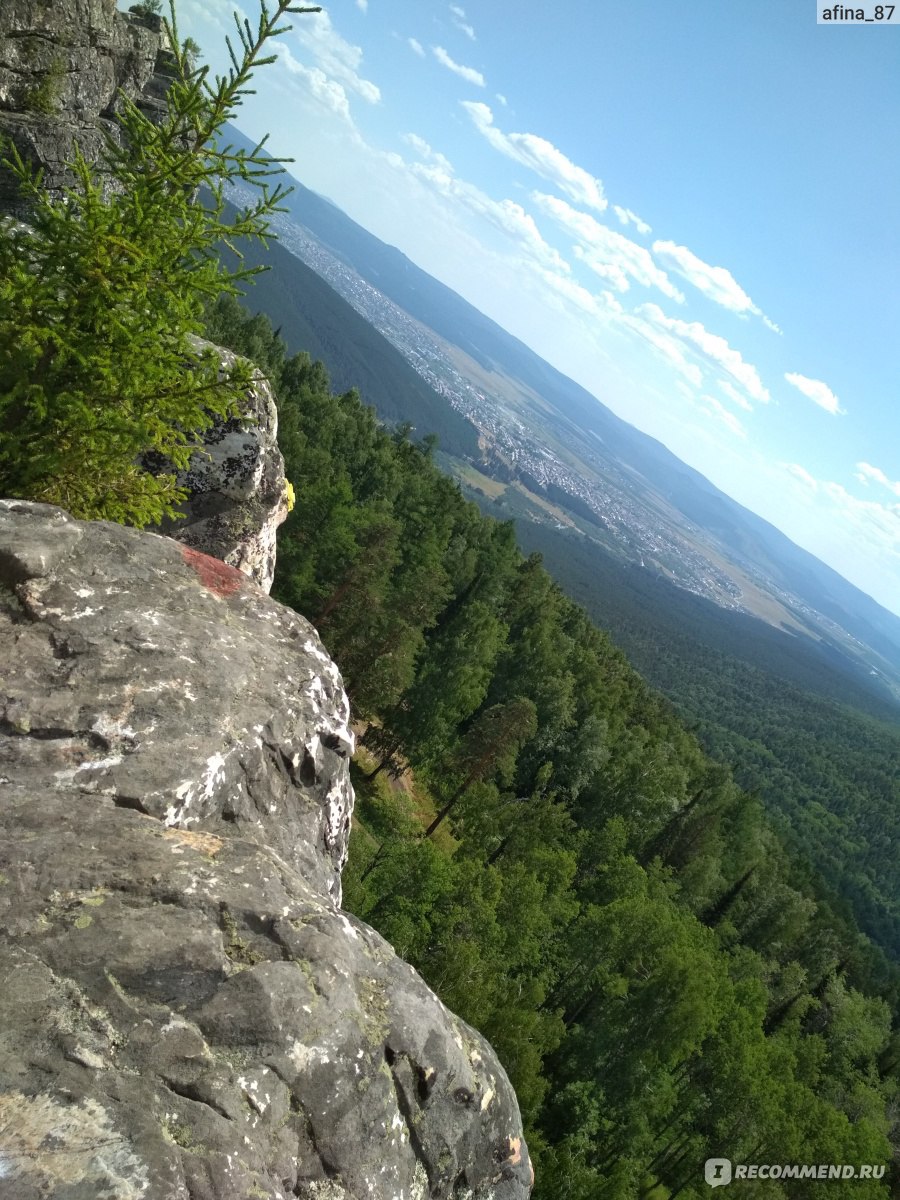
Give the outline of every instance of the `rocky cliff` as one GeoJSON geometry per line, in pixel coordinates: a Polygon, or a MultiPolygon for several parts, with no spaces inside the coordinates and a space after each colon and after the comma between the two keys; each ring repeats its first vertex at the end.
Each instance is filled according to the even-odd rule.
{"type": "MultiPolygon", "coordinates": [[[[96,161],[106,135],[117,136],[116,114],[122,91],[149,113],[161,110],[171,75],[171,59],[163,44],[159,18],[143,18],[117,12],[115,0],[2,0],[0,7],[0,134],[10,137],[24,157],[43,169],[45,185],[55,191],[72,180],[66,165],[77,142],[88,161],[96,161]]],[[[21,212],[21,205],[13,180],[0,168],[0,211],[21,212]]]]}
{"type": "Polygon", "coordinates": [[[489,1045],[448,1010],[379,935],[339,910],[340,877],[351,817],[349,710],[338,673],[308,622],[276,603],[242,573],[183,544],[104,523],[81,523],[48,506],[0,501],[0,1173],[3,1200],[246,1200],[250,1197],[313,1200],[525,1200],[531,1175],[514,1094],[489,1045]]]}

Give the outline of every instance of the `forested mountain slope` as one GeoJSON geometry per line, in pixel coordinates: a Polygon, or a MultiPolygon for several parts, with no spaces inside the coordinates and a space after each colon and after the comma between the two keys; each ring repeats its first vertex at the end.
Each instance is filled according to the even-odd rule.
{"type": "Polygon", "coordinates": [[[540,552],[549,571],[614,639],[645,678],[671,699],[712,756],[731,767],[741,785],[759,796],[796,852],[813,862],[835,892],[848,903],[861,927],[896,959],[900,958],[900,861],[895,850],[900,841],[900,725],[895,704],[880,701],[826,656],[817,659],[804,639],[777,633],[751,617],[742,619],[637,568],[625,568],[595,543],[525,521],[517,523],[518,538],[526,550],[540,552]]]}
{"type": "Polygon", "coordinates": [[[443,449],[465,458],[478,456],[477,431],[423,380],[398,351],[319,276],[276,241],[264,249],[258,243],[240,242],[242,256],[247,266],[264,265],[271,268],[256,276],[247,304],[270,315],[288,344],[305,350],[328,365],[329,375],[336,390],[358,389],[366,402],[376,407],[382,420],[392,423],[412,422],[420,432],[436,434],[443,449]]]}
{"type": "MultiPolygon", "coordinates": [[[[324,370],[304,355],[289,358],[265,321],[222,301],[210,315],[210,332],[264,364],[279,393],[281,443],[298,502],[281,533],[276,594],[313,620],[342,669],[368,750],[369,779],[357,776],[361,805],[346,880],[348,903],[413,962],[444,999],[491,1038],[517,1088],[536,1162],[538,1200],[706,1195],[702,1162],[711,1155],[780,1163],[873,1163],[883,1178],[830,1181],[830,1197],[885,1197],[897,1180],[890,1167],[898,1081],[897,974],[846,919],[820,897],[807,869],[786,854],[757,803],[703,752],[666,702],[646,685],[611,642],[555,585],[537,559],[520,555],[511,526],[486,520],[431,460],[428,449],[381,427],[353,393],[332,397],[324,370]],[[432,799],[426,816],[404,807],[382,777],[411,768],[432,799]]],[[[806,1178],[767,1185],[768,1197],[816,1198],[822,1185],[806,1178]]]]}
{"type": "MultiPolygon", "coordinates": [[[[591,511],[578,512],[567,534],[541,504],[565,505],[566,498],[528,478],[492,488],[493,500],[470,484],[470,494],[500,519],[516,518],[520,544],[541,552],[552,575],[623,646],[644,676],[674,701],[684,719],[696,726],[707,750],[736,771],[743,786],[755,790],[788,836],[850,907],[861,927],[892,955],[900,955],[900,885],[895,850],[900,809],[900,754],[897,703],[879,676],[832,641],[796,624],[787,631],[737,611],[720,608],[629,562],[625,549],[604,547],[591,511]]],[[[471,461],[486,469],[472,449],[473,427],[407,367],[400,355],[320,278],[280,245],[261,254],[250,246],[248,261],[269,261],[275,269],[259,277],[246,303],[273,314],[292,349],[308,349],[335,364],[344,387],[358,368],[363,398],[388,422],[409,421],[420,435],[437,431],[440,445],[456,447],[444,461],[464,479],[471,461]]],[[[734,506],[701,480],[725,518],[734,506]]],[[[680,490],[691,496],[690,470],[679,464],[686,480],[680,490]]],[[[490,480],[476,473],[471,478],[490,488],[490,480]]]]}

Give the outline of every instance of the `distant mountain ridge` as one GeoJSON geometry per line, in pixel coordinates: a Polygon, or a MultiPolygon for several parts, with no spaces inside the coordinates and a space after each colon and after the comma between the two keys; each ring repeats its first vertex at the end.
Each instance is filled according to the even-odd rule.
{"type": "MultiPolygon", "coordinates": [[[[659,443],[618,417],[582,387],[568,378],[450,289],[421,270],[396,248],[383,243],[349,218],[333,204],[292,179],[295,189],[286,202],[290,218],[312,234],[318,242],[371,286],[483,368],[504,375],[552,406],[560,422],[600,438],[598,452],[624,477],[678,511],[686,527],[695,526],[736,566],[745,568],[767,581],[773,592],[788,598],[812,637],[829,637],[828,621],[878,656],[877,669],[892,679],[895,689],[900,681],[900,619],[760,517],[738,504],[659,443]]],[[[236,145],[250,145],[237,130],[232,130],[236,145]]]]}

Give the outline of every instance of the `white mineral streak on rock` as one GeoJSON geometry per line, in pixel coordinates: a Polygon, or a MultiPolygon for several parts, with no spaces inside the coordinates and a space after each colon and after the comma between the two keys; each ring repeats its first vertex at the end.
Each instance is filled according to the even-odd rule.
{"type": "Polygon", "coordinates": [[[305,641],[303,648],[306,653],[327,665],[333,665],[332,661],[328,655],[310,638],[305,641]]]}
{"type": "Polygon", "coordinates": [[[97,614],[102,609],[97,609],[87,606],[83,609],[62,615],[60,619],[67,621],[77,621],[97,614]]]}
{"type": "MultiPolygon", "coordinates": [[[[359,934],[357,930],[347,917],[340,913],[341,922],[346,932],[352,939],[357,940],[359,939],[359,934]]],[[[360,1051],[358,1056],[362,1058],[362,1051],[360,1051]]]]}
{"type": "Polygon", "coordinates": [[[81,763],[76,769],[76,773],[95,770],[107,769],[121,764],[123,760],[124,755],[114,755],[101,760],[89,761],[81,763]]]}
{"type": "Polygon", "coordinates": [[[331,1061],[326,1051],[322,1047],[304,1045],[299,1040],[295,1040],[289,1052],[290,1060],[300,1072],[312,1065],[327,1065],[331,1061]]]}
{"type": "Polygon", "coordinates": [[[331,852],[340,847],[346,842],[348,826],[352,812],[354,798],[352,788],[342,776],[332,786],[326,795],[325,828],[324,836],[327,849],[331,852]]]}
{"type": "Polygon", "coordinates": [[[164,822],[167,827],[185,821],[185,815],[190,806],[198,800],[205,801],[212,799],[216,786],[225,780],[224,768],[228,757],[217,752],[208,758],[206,769],[199,781],[185,781],[175,789],[175,797],[182,802],[180,806],[170,805],[166,812],[164,822]]]}
{"type": "Polygon", "coordinates": [[[136,736],[135,732],[125,721],[124,717],[115,718],[103,712],[96,718],[91,727],[92,731],[107,739],[121,739],[132,741],[136,736]]]}

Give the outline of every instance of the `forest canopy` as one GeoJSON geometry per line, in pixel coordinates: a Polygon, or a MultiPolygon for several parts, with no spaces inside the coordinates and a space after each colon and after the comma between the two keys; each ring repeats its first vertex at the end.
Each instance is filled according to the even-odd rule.
{"type": "MultiPolygon", "coordinates": [[[[357,815],[344,887],[347,906],[381,931],[454,1009],[490,1037],[516,1086],[537,1168],[537,1200],[703,1196],[705,1158],[725,1156],[737,1161],[878,1163],[886,1179],[830,1181],[829,1195],[863,1197],[890,1194],[900,1048],[894,1025],[898,973],[846,917],[832,910],[810,871],[786,852],[758,802],[735,785],[728,768],[710,760],[670,707],[550,578],[538,557],[521,555],[511,526],[483,517],[433,461],[433,441],[382,426],[354,391],[332,396],[325,369],[303,353],[291,356],[268,322],[225,296],[210,308],[208,334],[262,364],[279,396],[280,440],[298,504],[280,533],[275,595],[313,620],[340,665],[365,736],[356,769],[357,815]]],[[[816,1181],[767,1182],[766,1196],[815,1197],[816,1181]]]]}

